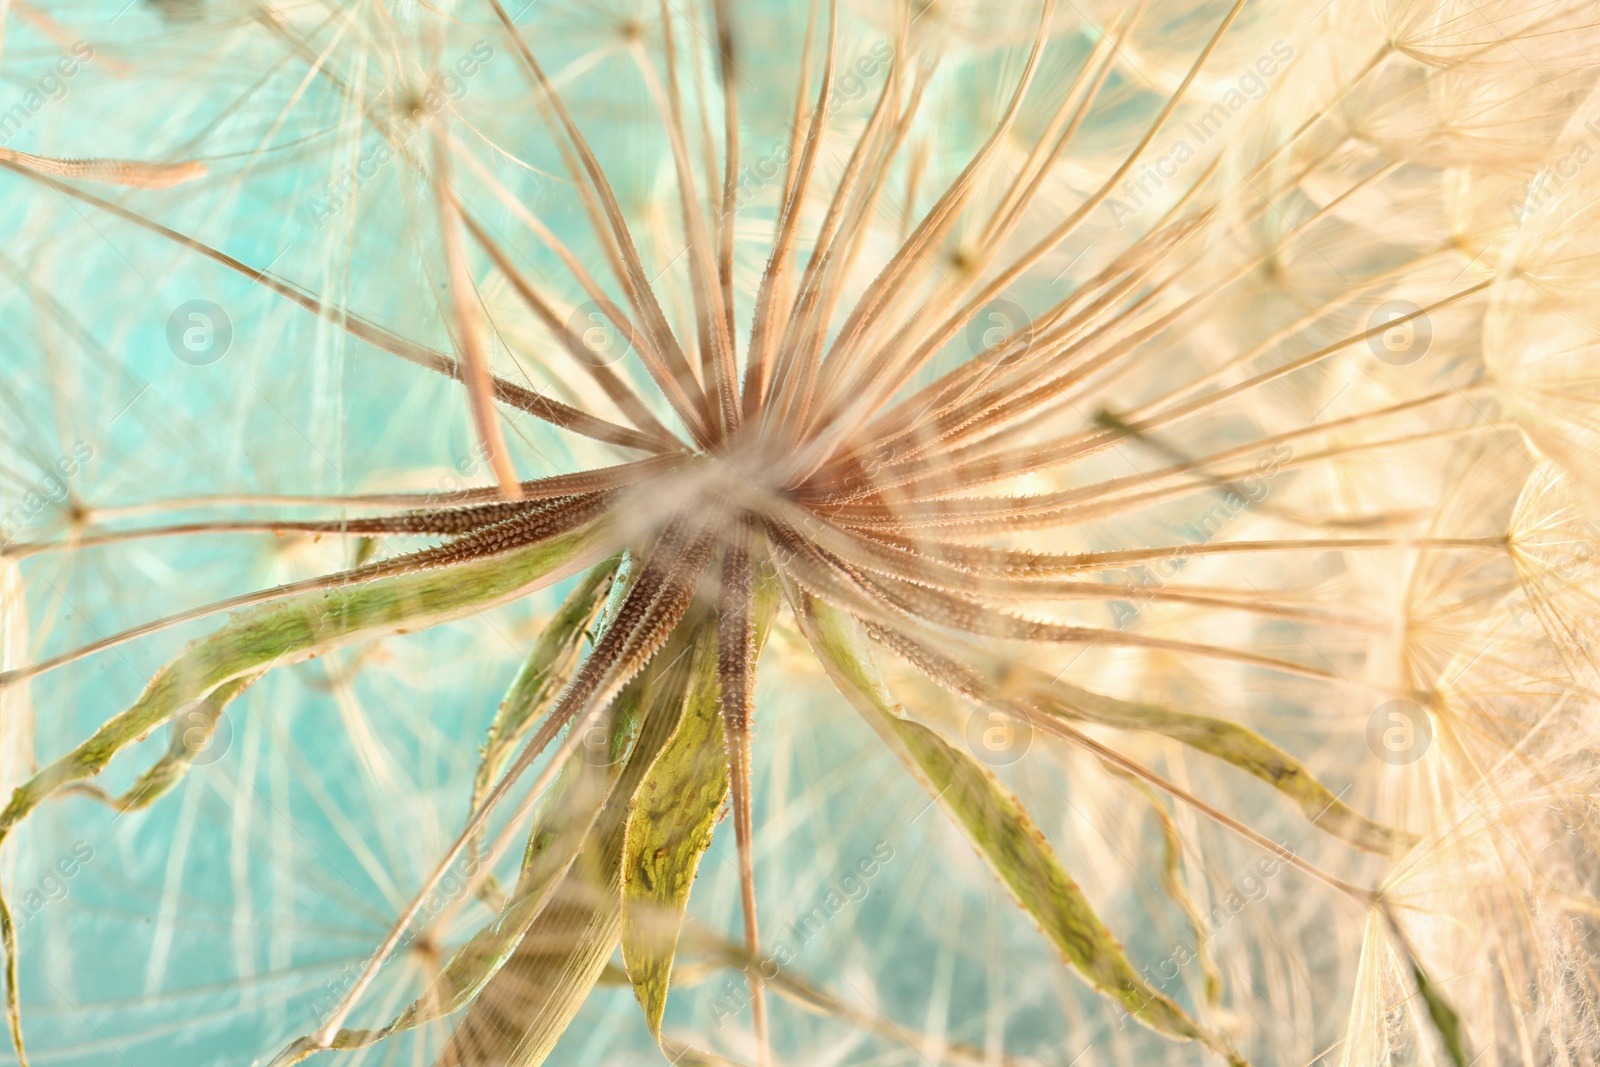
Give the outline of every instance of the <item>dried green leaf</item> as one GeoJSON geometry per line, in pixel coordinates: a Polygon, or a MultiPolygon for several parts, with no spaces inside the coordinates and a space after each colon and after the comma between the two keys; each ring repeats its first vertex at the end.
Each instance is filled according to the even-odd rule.
{"type": "Polygon", "coordinates": [[[1244,1062],[1222,1036],[1202,1027],[1178,1005],[1145,982],[1074,881],[1064,872],[1043,836],[1019,803],[978,761],[947,743],[934,731],[904,717],[884,686],[862,628],[853,618],[819,601],[798,602],[796,616],[834,683],[958,825],[982,857],[1067,960],[1096,989],[1124,1006],[1128,1013],[1156,1031],[1174,1038],[1198,1041],[1237,1064],[1244,1062]]]}

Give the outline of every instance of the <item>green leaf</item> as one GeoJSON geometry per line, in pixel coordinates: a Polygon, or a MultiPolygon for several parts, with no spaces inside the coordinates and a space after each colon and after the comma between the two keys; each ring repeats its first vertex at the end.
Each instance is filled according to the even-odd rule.
{"type": "MultiPolygon", "coordinates": [[[[681,660],[683,645],[670,643],[647,670],[625,688],[604,712],[604,729],[591,716],[572,725],[588,735],[558,773],[536,811],[515,892],[493,920],[478,931],[451,956],[427,991],[381,1029],[341,1029],[329,1046],[336,1049],[360,1048],[468,1006],[512,957],[519,944],[552,902],[581,852],[591,844],[596,821],[619,780],[638,739],[642,722],[659,711],[671,716],[687,686],[688,672],[681,660]]],[[[313,1050],[314,1042],[308,1037],[290,1050],[313,1050]]]]}
{"type": "MultiPolygon", "coordinates": [[[[532,652],[524,662],[488,728],[470,801],[474,810],[482,802],[503,769],[507,759],[541,713],[552,704],[574,671],[586,632],[605,598],[601,594],[607,584],[614,595],[625,582],[619,579],[619,567],[624,566],[625,553],[615,556],[591,569],[564,600],[542,630],[532,652]]],[[[502,895],[495,877],[488,876],[479,893],[493,906],[499,908],[502,895]]],[[[482,852],[482,833],[469,843],[468,855],[475,860],[482,852]]]]}
{"type": "MultiPolygon", "coordinates": [[[[235,681],[358,642],[437,625],[483,611],[553,582],[607,549],[612,533],[603,519],[566,534],[524,548],[480,560],[374,579],[361,584],[299,594],[240,613],[215,633],[195,641],[159,671],[133,706],[109,719],[90,738],[18,787],[0,817],[0,841],[43,800],[63,786],[97,775],[116,754],[183,710],[235,681]]],[[[6,1009],[15,1047],[22,1050],[15,933],[8,905],[0,894],[0,936],[6,952],[6,1009]]]]}
{"type": "Polygon", "coordinates": [[[116,797],[99,796],[107,803],[123,811],[138,810],[148,806],[178,783],[191,767],[196,756],[210,744],[226,707],[259,678],[260,674],[251,674],[225,682],[205,697],[180,710],[171,724],[171,735],[168,751],[154,764],[124,793],[116,797]]]}
{"type": "Polygon", "coordinates": [[[0,839],[50,793],[64,784],[96,775],[116,753],[228,681],[313,657],[358,642],[434,626],[480,612],[555,581],[589,559],[606,537],[605,525],[597,524],[526,548],[482,560],[374,579],[363,584],[304,593],[239,613],[215,633],[195,641],[157,673],[134,706],[108,720],[94,735],[18,788],[0,816],[0,839]]]}
{"type": "Polygon", "coordinates": [[[1431,982],[1421,967],[1413,961],[1412,970],[1419,993],[1423,998],[1434,1026],[1445,1046],[1452,1063],[1458,1067],[1468,1067],[1468,1059],[1459,1016],[1431,982]]]}
{"type": "MultiPolygon", "coordinates": [[[[1021,663],[1001,659],[965,643],[930,654],[944,661],[933,673],[949,672],[961,692],[993,694],[1014,705],[1011,711],[1022,718],[1034,713],[1043,718],[1095,723],[1125,730],[1157,733],[1228,762],[1266,783],[1295,802],[1311,823],[1359,848],[1395,857],[1416,844],[1416,835],[1371,820],[1352,809],[1311,774],[1298,760],[1247,727],[1219,718],[1178,711],[1152,703],[1119,699],[1073,686],[1021,663]]],[[[916,658],[929,652],[923,648],[907,660],[924,671],[930,669],[916,658]]],[[[916,650],[916,641],[906,646],[916,650]]]]}
{"type": "Polygon", "coordinates": [[[707,631],[695,651],[694,675],[682,721],[633,799],[623,856],[623,912],[621,943],[624,965],[652,1034],[659,1038],[672,964],[690,887],[728,794],[729,784],[718,695],[715,631],[707,631]]]}
{"type": "Polygon", "coordinates": [[[619,554],[593,568],[580,580],[542,629],[534,647],[520,669],[489,727],[474,788],[474,805],[486,793],[501,770],[508,752],[514,748],[528,726],[559,692],[576,664],[585,634],[602,603],[601,590],[611,584],[622,558],[619,554]]]}
{"type": "MultiPolygon", "coordinates": [[[[623,865],[623,923],[620,943],[627,972],[652,1034],[658,1039],[675,956],[691,886],[729,793],[729,777],[719,702],[716,632],[708,627],[695,650],[694,678],[680,724],[634,795],[628,820],[623,865]]],[[[755,645],[758,655],[765,642],[777,609],[778,592],[774,582],[758,585],[754,609],[755,645]]]]}
{"type": "Polygon", "coordinates": [[[1074,881],[1063,870],[1044,837],[1015,798],[977,760],[950,745],[933,730],[903,717],[884,685],[862,629],[852,617],[816,600],[797,601],[796,614],[831,679],[965,834],[973,846],[1067,960],[1095,989],[1123,1005],[1127,1012],[1151,1028],[1170,1037],[1198,1041],[1237,1064],[1244,1062],[1222,1036],[1202,1027],[1178,1005],[1145,982],[1074,881]]]}
{"type": "Polygon", "coordinates": [[[1173,710],[1156,704],[1118,699],[1057,681],[1032,687],[1029,702],[1039,711],[1077,721],[1091,722],[1123,729],[1157,733],[1225,761],[1263,781],[1296,802],[1312,824],[1360,848],[1391,856],[1403,853],[1417,842],[1415,835],[1370,820],[1345,804],[1293,757],[1247,727],[1221,719],[1173,710]]]}
{"type": "Polygon", "coordinates": [[[1147,801],[1160,824],[1164,847],[1164,857],[1162,883],[1164,889],[1184,914],[1195,936],[1195,955],[1204,979],[1204,988],[1207,1001],[1214,1005],[1220,1004],[1223,992],[1223,981],[1207,947],[1208,934],[1204,919],[1184,886],[1182,878],[1182,840],[1175,822],[1166,809],[1161,796],[1149,784],[1115,765],[1107,763],[1105,769],[1126,782],[1147,801]]]}
{"type": "Polygon", "coordinates": [[[1429,978],[1409,940],[1400,926],[1391,907],[1384,901],[1379,910],[1393,937],[1393,946],[1409,967],[1419,995],[1427,1008],[1429,1018],[1454,1067],[1469,1067],[1468,1049],[1460,1017],[1440,990],[1429,978]]]}
{"type": "MultiPolygon", "coordinates": [[[[694,674],[693,650],[715,626],[702,620],[686,620],[643,674],[624,690],[635,689],[645,704],[636,739],[598,817],[589,828],[581,848],[506,959],[475,997],[440,1060],[441,1067],[532,1067],[544,1061],[599,978],[618,943],[622,919],[622,867],[629,802],[681,722],[694,674]]],[[[536,825],[528,851],[517,897],[557,867],[560,849],[556,838],[543,837],[536,825]]],[[[561,801],[552,796],[552,813],[561,801]]]]}

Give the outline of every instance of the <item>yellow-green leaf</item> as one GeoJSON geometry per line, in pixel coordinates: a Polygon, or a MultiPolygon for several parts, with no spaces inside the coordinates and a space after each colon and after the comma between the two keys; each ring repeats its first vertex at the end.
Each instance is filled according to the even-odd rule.
{"type": "MultiPolygon", "coordinates": [[[[604,808],[588,831],[582,847],[504,963],[477,994],[439,1061],[440,1067],[532,1067],[543,1062],[595,984],[619,941],[622,909],[622,859],[629,802],[681,721],[692,678],[692,648],[703,641],[702,633],[715,627],[704,623],[684,623],[635,684],[645,696],[646,707],[634,742],[604,808]]],[[[518,894],[555,858],[553,843],[532,841],[518,894]]]]}
{"type": "Polygon", "coordinates": [[[1420,965],[1413,963],[1413,978],[1428,1010],[1429,1016],[1455,1067],[1470,1067],[1460,1018],[1453,1008],[1428,978],[1420,965]]]}
{"type": "Polygon", "coordinates": [[[723,732],[718,705],[715,632],[707,631],[695,653],[694,677],[682,722],[633,799],[623,857],[623,914],[621,942],[624,965],[651,1032],[658,1040],[673,959],[689,890],[729,789],[723,732]]]}
{"type": "MultiPolygon", "coordinates": [[[[512,752],[542,711],[551,706],[575,669],[586,629],[593,622],[605,597],[601,593],[609,583],[613,595],[624,582],[618,572],[625,560],[624,552],[591,569],[576,585],[543,628],[535,646],[519,670],[488,729],[471,798],[474,810],[488,794],[512,752]]],[[[479,894],[497,908],[502,894],[493,875],[486,877],[479,894]]],[[[482,853],[482,832],[469,843],[468,855],[474,859],[482,853]]]]}
{"type": "MultiPolygon", "coordinates": [[[[340,1029],[328,1047],[336,1049],[356,1049],[467,1007],[505,964],[547,907],[551,907],[582,849],[591,844],[595,823],[619,779],[648,716],[660,712],[670,716],[681,702],[688,675],[682,642],[674,638],[647,671],[626,686],[602,714],[605,726],[583,719],[572,726],[588,735],[557,775],[536,810],[516,889],[497,916],[456,950],[425,993],[380,1029],[340,1029]]],[[[295,1062],[294,1055],[317,1048],[310,1037],[295,1044],[276,1062],[295,1062]]]]}
{"type": "Polygon", "coordinates": [[[1003,690],[1018,706],[1016,711],[1076,722],[1091,722],[1123,730],[1157,733],[1227,762],[1261,780],[1295,802],[1311,823],[1359,848],[1393,857],[1415,845],[1416,836],[1367,818],[1343,802],[1295,758],[1246,726],[1215,717],[1179,711],[1149,702],[1120,699],[1073,686],[1024,665],[999,661],[972,646],[964,646],[959,656],[974,678],[1004,678],[1003,690]]]}
{"type": "MultiPolygon", "coordinates": [[[[215,633],[195,641],[157,673],[135,705],[109,719],[92,736],[18,787],[0,816],[0,844],[14,827],[55,790],[98,774],[116,754],[180,712],[232,682],[358,642],[436,625],[486,610],[556,580],[608,550],[609,524],[602,520],[538,544],[471,562],[378,578],[356,585],[298,594],[238,614],[215,633]]],[[[0,937],[6,952],[6,1008],[15,1048],[23,1049],[17,984],[15,932],[9,908],[0,894],[0,937]]]]}
{"type": "Polygon", "coordinates": [[[1164,848],[1162,886],[1184,914],[1195,936],[1195,956],[1201,970],[1206,998],[1213,1005],[1220,1004],[1223,991],[1223,980],[1207,946],[1208,932],[1202,915],[1182,882],[1182,841],[1176,823],[1166,809],[1161,796],[1145,781],[1109,763],[1104,766],[1109,772],[1125,781],[1148,802],[1160,825],[1164,848]]]}
{"type": "Polygon", "coordinates": [[[472,562],[378,578],[362,584],[299,594],[238,614],[215,633],[195,641],[157,673],[134,706],[112,717],[91,737],[18,788],[0,816],[0,839],[43,799],[62,785],[96,775],[117,752],[228,681],[303,660],[358,642],[449,622],[533,591],[589,561],[608,537],[604,524],[591,525],[532,546],[472,562]]]}
{"type": "Polygon", "coordinates": [[[1371,820],[1349,807],[1292,756],[1247,727],[1221,719],[1179,711],[1151,703],[1122,700],[1057,681],[1033,687],[1028,696],[1036,710],[1078,721],[1087,721],[1123,729],[1157,733],[1225,761],[1250,774],[1292,799],[1314,825],[1360,848],[1386,855],[1399,855],[1415,844],[1416,836],[1371,820]]]}
{"type": "Polygon", "coordinates": [[[486,793],[504,764],[507,755],[539,712],[551,702],[571,673],[578,656],[586,629],[597,613],[602,602],[601,590],[612,582],[622,557],[616,556],[595,567],[581,579],[541,630],[540,635],[501,703],[488,731],[474,789],[474,805],[486,793]]]}
{"type": "MultiPolygon", "coordinates": [[[[658,1040],[676,949],[692,883],[728,794],[729,780],[719,702],[716,632],[708,627],[695,650],[694,678],[680,725],[634,794],[624,850],[622,952],[627,972],[650,1029],[658,1040]]],[[[762,649],[776,611],[778,594],[775,582],[758,586],[754,608],[755,647],[762,649]]]]}
{"type": "Polygon", "coordinates": [[[227,706],[259,678],[260,674],[251,674],[225,682],[200,700],[179,711],[172,721],[168,750],[123,794],[111,798],[100,792],[94,794],[112,806],[124,811],[137,810],[148,806],[182,780],[197,756],[210,745],[227,706]]]}
{"type": "Polygon", "coordinates": [[[1063,870],[1046,840],[1019,803],[976,759],[952,746],[931,729],[905,718],[885,687],[861,627],[852,617],[821,602],[797,597],[796,612],[807,637],[837,687],[962,830],[969,841],[1070,964],[1097,990],[1123,1005],[1129,1014],[1168,1037],[1198,1041],[1237,1064],[1243,1062],[1224,1038],[1197,1023],[1180,1006],[1144,981],[1073,879],[1063,870]]]}

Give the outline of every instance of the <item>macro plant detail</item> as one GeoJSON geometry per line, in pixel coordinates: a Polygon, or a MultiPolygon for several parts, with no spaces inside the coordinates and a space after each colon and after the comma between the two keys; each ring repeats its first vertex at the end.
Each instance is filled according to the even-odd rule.
{"type": "Polygon", "coordinates": [[[1597,1059],[1594,624],[1597,234],[1600,11],[1575,0],[1091,3],[842,2],[362,5],[135,2],[120,10],[11,3],[0,57],[23,92],[0,162],[10,195],[0,611],[0,921],[9,1039],[19,1062],[510,1063],[1591,1064],[1597,1059]]]}

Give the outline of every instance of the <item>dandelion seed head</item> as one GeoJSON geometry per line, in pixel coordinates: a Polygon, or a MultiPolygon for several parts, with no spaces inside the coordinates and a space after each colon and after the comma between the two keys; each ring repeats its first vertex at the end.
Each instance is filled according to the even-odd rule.
{"type": "MultiPolygon", "coordinates": [[[[22,428],[4,437],[4,784],[16,787],[162,685],[196,685],[199,699],[273,666],[222,711],[226,741],[138,816],[100,812],[186,736],[168,715],[7,831],[0,881],[13,911],[80,830],[108,856],[21,930],[21,1014],[34,1047],[71,1060],[65,1009],[80,1001],[111,1037],[166,1056],[170,1019],[249,1057],[387,1022],[464,988],[450,1012],[336,1055],[457,1063],[520,1062],[616,1062],[689,1044],[744,1062],[852,1062],[899,1053],[984,1063],[1090,1048],[1083,1062],[1451,1062],[1451,1015],[1477,1063],[1587,1063],[1596,1025],[1592,955],[1594,352],[1594,13],[1575,1],[1339,4],[1315,13],[1274,3],[591,5],[253,8],[215,3],[139,5],[117,21],[75,4],[47,16],[95,45],[64,97],[7,144],[9,381],[22,428]],[[683,920],[613,868],[680,808],[699,813],[683,920]],[[131,906],[150,915],[117,964],[118,995],[65,977],[131,906]],[[649,801],[698,720],[709,785],[676,807],[649,801]],[[248,645],[272,618],[276,660],[195,682],[197,659],[248,645]],[[520,902],[533,924],[466,990],[458,954],[505,932],[520,902]],[[567,824],[585,828],[546,897],[528,897],[567,824]],[[201,297],[226,315],[230,345],[208,363],[219,322],[178,313],[201,297]],[[678,938],[670,986],[652,986],[661,928],[678,938]],[[414,597],[377,622],[362,614],[390,588],[414,597]],[[209,1016],[182,1000],[201,978],[219,1006],[209,1016]],[[1115,944],[1082,954],[1089,915],[1115,944]],[[572,553],[512,584],[540,551],[572,553]]],[[[12,5],[4,62],[16,78],[62,49],[34,8],[12,5]]]]}

